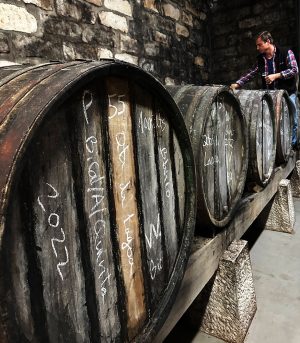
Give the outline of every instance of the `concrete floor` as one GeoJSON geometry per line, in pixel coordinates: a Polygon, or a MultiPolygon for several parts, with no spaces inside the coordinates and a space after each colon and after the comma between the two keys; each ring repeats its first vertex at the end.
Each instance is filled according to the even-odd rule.
{"type": "MultiPolygon", "coordinates": [[[[294,198],[295,211],[296,217],[295,230],[295,234],[290,234],[264,230],[252,244],[250,255],[252,266],[254,282],[257,300],[257,311],[254,317],[245,339],[245,343],[300,343],[300,200],[294,198]]],[[[187,319],[183,319],[177,325],[165,341],[165,343],[223,343],[224,341],[200,332],[195,332],[188,326],[187,319]]]]}

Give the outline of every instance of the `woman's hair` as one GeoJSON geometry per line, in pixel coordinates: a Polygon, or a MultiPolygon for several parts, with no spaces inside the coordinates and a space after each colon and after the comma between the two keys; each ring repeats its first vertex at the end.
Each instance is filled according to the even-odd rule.
{"type": "Polygon", "coordinates": [[[272,45],[274,41],[274,40],[270,32],[266,31],[262,31],[262,32],[258,34],[256,39],[260,38],[265,42],[267,42],[268,39],[272,45]]]}

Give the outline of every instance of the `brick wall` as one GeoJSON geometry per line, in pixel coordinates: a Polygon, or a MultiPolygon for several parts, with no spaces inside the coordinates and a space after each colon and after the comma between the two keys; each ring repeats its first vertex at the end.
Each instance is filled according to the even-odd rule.
{"type": "MultiPolygon", "coordinates": [[[[211,27],[212,49],[211,72],[210,76],[211,82],[229,84],[238,79],[240,75],[246,72],[248,68],[252,66],[256,59],[257,53],[255,43],[256,34],[266,29],[271,32],[275,40],[279,45],[291,48],[297,55],[297,0],[287,0],[283,1],[275,0],[266,0],[262,1],[254,0],[236,0],[230,1],[218,0],[214,2],[211,12],[211,27]]],[[[247,87],[259,87],[259,82],[255,81],[247,87]]]]}
{"type": "Polygon", "coordinates": [[[138,65],[150,72],[162,81],[170,84],[191,83],[204,83],[208,81],[209,61],[208,13],[209,8],[205,1],[181,0],[167,1],[155,0],[16,0],[3,0],[0,5],[0,66],[3,60],[21,63],[39,63],[51,60],[61,60],[113,58],[124,60],[138,65]]]}

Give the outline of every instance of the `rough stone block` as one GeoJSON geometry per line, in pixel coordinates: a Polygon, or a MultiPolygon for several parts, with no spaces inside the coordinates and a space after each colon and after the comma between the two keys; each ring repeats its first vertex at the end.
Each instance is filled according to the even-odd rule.
{"type": "Polygon", "coordinates": [[[97,6],[102,6],[103,2],[103,0],[84,0],[87,2],[97,6]]]}
{"type": "Polygon", "coordinates": [[[203,67],[205,65],[205,61],[203,57],[201,56],[196,56],[194,60],[194,64],[200,66],[198,67],[203,67]]]}
{"type": "Polygon", "coordinates": [[[128,16],[132,16],[132,10],[129,2],[125,0],[104,0],[104,6],[108,9],[119,12],[128,16]]]}
{"type": "Polygon", "coordinates": [[[0,4],[0,29],[4,30],[21,31],[19,32],[33,33],[37,31],[37,21],[35,17],[26,11],[26,9],[18,6],[7,4],[0,4]]]}
{"type": "Polygon", "coordinates": [[[16,65],[19,64],[11,61],[5,60],[4,60],[0,60],[0,67],[3,67],[12,65],[16,65]]]}
{"type": "Polygon", "coordinates": [[[184,24],[185,22],[185,24],[190,26],[193,27],[193,16],[190,14],[184,11],[182,11],[181,15],[181,19],[184,24]]]}
{"type": "Polygon", "coordinates": [[[26,3],[30,3],[45,10],[53,10],[52,5],[50,0],[23,0],[25,4],[26,3]]]}
{"type": "Polygon", "coordinates": [[[70,4],[63,0],[56,0],[57,12],[59,15],[67,17],[71,17],[79,21],[82,19],[82,12],[80,7],[75,5],[76,4],[70,4]]]}
{"type": "Polygon", "coordinates": [[[64,42],[63,45],[63,54],[65,59],[68,60],[74,60],[76,57],[76,52],[73,46],[69,43],[64,42]]]}
{"type": "Polygon", "coordinates": [[[169,77],[166,77],[165,80],[165,85],[176,85],[176,83],[174,79],[169,77]]]}
{"type": "Polygon", "coordinates": [[[102,11],[104,12],[99,13],[99,17],[102,24],[108,27],[119,30],[126,33],[128,32],[128,25],[125,17],[117,15],[111,12],[106,12],[102,11]]]}
{"type": "Polygon", "coordinates": [[[156,62],[143,58],[141,58],[139,64],[140,67],[144,70],[153,74],[154,74],[156,70],[155,68],[155,64],[154,63],[156,62]]]}
{"type": "Polygon", "coordinates": [[[144,7],[153,11],[158,12],[158,11],[155,5],[155,0],[144,0],[144,7]]]}
{"type": "Polygon", "coordinates": [[[121,35],[120,44],[121,50],[128,53],[137,53],[138,51],[138,45],[137,40],[133,39],[130,37],[125,35],[121,35]]]}
{"type": "Polygon", "coordinates": [[[262,24],[262,20],[261,19],[257,17],[252,17],[254,18],[248,18],[238,22],[240,23],[238,24],[240,29],[244,29],[253,28],[253,27],[258,26],[262,24]]]}
{"type": "Polygon", "coordinates": [[[164,34],[158,31],[156,31],[155,34],[155,41],[168,45],[168,37],[164,34]]]}
{"type": "Polygon", "coordinates": [[[265,226],[265,229],[282,232],[290,233],[294,233],[295,216],[294,203],[293,203],[291,187],[290,180],[284,179],[280,181],[277,193],[276,193],[270,212],[269,212],[265,226]]]}
{"type": "Polygon", "coordinates": [[[99,48],[97,51],[97,57],[98,59],[105,58],[113,58],[113,52],[111,50],[104,48],[99,48]]]}
{"type": "Polygon", "coordinates": [[[250,257],[246,240],[239,240],[232,243],[224,253],[220,261],[219,267],[215,275],[196,299],[190,308],[188,314],[192,324],[200,327],[200,330],[210,335],[220,338],[226,342],[237,343],[242,343],[248,330],[256,310],[256,299],[250,257]]]}
{"type": "Polygon", "coordinates": [[[119,60],[120,60],[133,64],[138,65],[138,57],[128,54],[124,53],[122,54],[115,54],[115,58],[119,60]]]}
{"type": "Polygon", "coordinates": [[[292,196],[295,197],[300,198],[300,160],[297,160],[296,163],[295,167],[292,174],[290,182],[292,192],[292,196]]]}
{"type": "Polygon", "coordinates": [[[159,53],[159,46],[157,44],[153,43],[147,43],[144,45],[145,53],[148,56],[157,56],[159,53]]]}
{"type": "Polygon", "coordinates": [[[180,16],[180,12],[179,9],[170,4],[164,4],[163,7],[164,11],[164,15],[168,17],[172,18],[176,20],[179,20],[180,16]]]}
{"type": "Polygon", "coordinates": [[[9,53],[10,51],[10,49],[8,43],[8,39],[5,35],[0,33],[0,53],[9,53]]]}
{"type": "Polygon", "coordinates": [[[176,24],[176,33],[181,36],[188,37],[189,35],[189,30],[184,26],[177,23],[176,24]]]}
{"type": "Polygon", "coordinates": [[[82,32],[82,40],[83,42],[88,43],[92,41],[95,35],[94,30],[90,29],[92,28],[86,27],[82,32]]]}

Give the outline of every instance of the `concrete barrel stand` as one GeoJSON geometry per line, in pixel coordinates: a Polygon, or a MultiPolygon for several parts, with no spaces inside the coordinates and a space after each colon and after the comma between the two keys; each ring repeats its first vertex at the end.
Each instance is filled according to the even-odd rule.
{"type": "Polygon", "coordinates": [[[237,343],[243,342],[256,310],[256,299],[250,258],[247,241],[241,240],[233,242],[224,253],[220,261],[219,267],[215,275],[202,291],[191,306],[187,314],[192,325],[198,327],[201,331],[213,336],[220,338],[228,342],[237,343]]]}
{"type": "Polygon", "coordinates": [[[293,233],[294,231],[295,217],[295,213],[291,187],[290,180],[284,179],[279,182],[278,192],[276,194],[272,204],[270,212],[269,212],[265,226],[265,229],[276,231],[289,233],[293,233]]]}
{"type": "Polygon", "coordinates": [[[295,197],[300,198],[300,160],[297,160],[296,163],[295,167],[292,174],[290,182],[292,192],[292,196],[295,197]]]}

